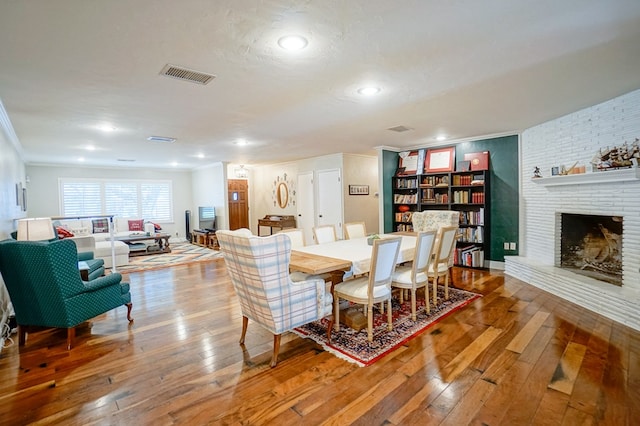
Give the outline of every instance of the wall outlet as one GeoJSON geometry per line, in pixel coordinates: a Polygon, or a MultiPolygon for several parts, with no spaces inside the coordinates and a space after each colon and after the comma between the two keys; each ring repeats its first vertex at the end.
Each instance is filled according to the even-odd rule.
{"type": "Polygon", "coordinates": [[[509,247],[510,245],[509,249],[512,250],[516,250],[516,244],[515,242],[511,242],[510,244],[509,242],[509,247]]]}
{"type": "Polygon", "coordinates": [[[504,246],[503,244],[504,250],[509,250],[509,244],[508,242],[504,242],[504,246]]]}

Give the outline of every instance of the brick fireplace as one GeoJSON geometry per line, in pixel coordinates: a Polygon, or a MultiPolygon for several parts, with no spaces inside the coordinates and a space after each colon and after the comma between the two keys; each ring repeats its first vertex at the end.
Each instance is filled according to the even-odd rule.
{"type": "MultiPolygon", "coordinates": [[[[526,130],[521,137],[521,159],[520,256],[506,256],[505,261],[505,272],[522,280],[640,331],[640,174],[637,168],[591,172],[590,161],[600,148],[620,145],[627,141],[632,141],[640,135],[640,91],[636,91],[609,101],[526,130]],[[620,276],[617,285],[561,267],[561,213],[622,219],[623,231],[619,242],[620,276]],[[586,166],[588,173],[580,175],[551,176],[551,167],[572,166],[576,161],[586,166]],[[540,167],[543,178],[532,179],[534,167],[540,167]]],[[[590,247],[592,259],[598,259],[600,253],[593,255],[597,248],[590,247]]]]}

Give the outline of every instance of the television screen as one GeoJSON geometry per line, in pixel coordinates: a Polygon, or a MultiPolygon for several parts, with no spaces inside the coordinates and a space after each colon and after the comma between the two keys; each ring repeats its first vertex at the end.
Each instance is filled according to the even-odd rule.
{"type": "Polygon", "coordinates": [[[199,229],[204,230],[209,230],[214,231],[216,230],[215,223],[215,207],[199,207],[198,212],[199,210],[199,229]]]}

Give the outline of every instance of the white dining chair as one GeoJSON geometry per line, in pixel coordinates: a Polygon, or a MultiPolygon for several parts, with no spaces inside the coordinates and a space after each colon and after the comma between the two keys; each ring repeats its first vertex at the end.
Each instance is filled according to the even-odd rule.
{"type": "Polygon", "coordinates": [[[390,238],[378,239],[374,241],[372,251],[371,266],[368,276],[357,278],[335,285],[334,290],[334,330],[339,331],[339,302],[340,298],[356,303],[366,305],[368,341],[373,341],[373,304],[380,302],[387,302],[388,307],[387,312],[388,330],[392,330],[391,283],[402,239],[401,237],[392,237],[390,238]]]}
{"type": "Polygon", "coordinates": [[[430,265],[428,271],[428,276],[433,282],[433,299],[434,305],[437,305],[437,285],[440,277],[444,277],[445,296],[445,300],[449,299],[448,291],[449,275],[449,260],[452,255],[456,241],[457,226],[450,226],[446,227],[441,227],[438,232],[437,243],[434,260],[430,265]]]}
{"type": "Polygon", "coordinates": [[[294,250],[297,248],[306,246],[305,238],[303,229],[297,228],[287,228],[282,230],[278,233],[282,233],[288,236],[291,240],[291,246],[294,250]]]}
{"type": "Polygon", "coordinates": [[[434,242],[436,238],[436,231],[419,232],[416,237],[416,244],[414,258],[411,266],[402,266],[397,268],[393,274],[391,286],[397,288],[401,289],[400,303],[403,301],[402,294],[405,290],[409,290],[411,294],[412,321],[416,321],[416,297],[417,289],[424,288],[425,294],[425,311],[430,314],[430,303],[428,291],[428,270],[433,254],[434,242]]]}
{"type": "Polygon", "coordinates": [[[365,222],[350,222],[344,224],[345,239],[351,239],[364,237],[367,235],[366,230],[366,226],[365,222]]]}
{"type": "Polygon", "coordinates": [[[335,226],[333,224],[329,225],[325,225],[314,227],[313,230],[314,237],[316,241],[316,244],[322,244],[335,241],[337,240],[337,235],[335,226]]]}

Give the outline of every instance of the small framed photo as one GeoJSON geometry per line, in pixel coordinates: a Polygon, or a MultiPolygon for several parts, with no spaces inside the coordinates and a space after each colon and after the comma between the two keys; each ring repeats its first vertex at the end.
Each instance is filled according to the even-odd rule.
{"type": "Polygon", "coordinates": [[[368,195],[369,193],[369,185],[349,185],[349,195],[368,195]]]}
{"type": "Polygon", "coordinates": [[[449,172],[453,171],[455,152],[455,147],[447,147],[449,148],[433,149],[429,149],[427,152],[426,165],[425,169],[427,173],[442,172],[449,172]]]}

